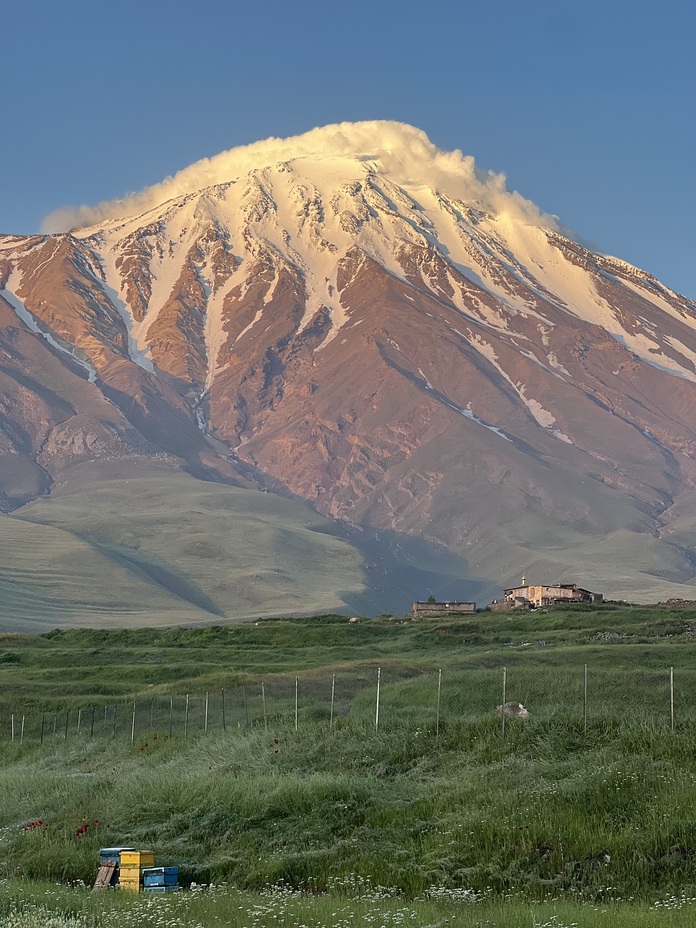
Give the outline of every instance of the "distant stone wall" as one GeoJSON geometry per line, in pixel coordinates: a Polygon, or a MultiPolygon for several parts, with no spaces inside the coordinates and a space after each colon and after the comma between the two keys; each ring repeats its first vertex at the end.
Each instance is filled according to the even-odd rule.
{"type": "Polygon", "coordinates": [[[476,602],[438,602],[434,603],[426,602],[412,602],[410,615],[413,617],[420,617],[468,614],[475,613],[476,609],[476,602]]]}
{"type": "Polygon", "coordinates": [[[533,606],[529,600],[518,597],[513,599],[497,600],[492,601],[489,606],[490,611],[497,612],[510,612],[519,609],[529,609],[533,606]]]}

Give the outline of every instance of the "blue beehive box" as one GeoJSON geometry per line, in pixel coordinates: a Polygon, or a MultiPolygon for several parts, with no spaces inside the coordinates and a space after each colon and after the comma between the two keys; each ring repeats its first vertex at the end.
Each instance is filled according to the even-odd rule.
{"type": "Polygon", "coordinates": [[[144,868],[142,872],[144,888],[174,888],[178,887],[179,870],[178,866],[172,867],[158,867],[144,868]]]}
{"type": "Polygon", "coordinates": [[[120,860],[120,853],[123,851],[134,851],[136,848],[128,847],[112,847],[110,848],[100,848],[100,862],[104,862],[106,860],[115,860],[118,864],[120,860]]]}

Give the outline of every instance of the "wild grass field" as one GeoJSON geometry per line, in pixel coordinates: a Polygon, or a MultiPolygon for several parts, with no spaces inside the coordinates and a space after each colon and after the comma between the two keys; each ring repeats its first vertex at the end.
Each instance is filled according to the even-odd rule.
{"type": "Polygon", "coordinates": [[[187,629],[53,632],[43,636],[3,636],[0,640],[0,880],[0,912],[8,925],[48,924],[46,912],[59,913],[58,925],[196,925],[436,925],[448,919],[463,925],[691,925],[696,894],[696,693],[693,658],[695,614],[684,610],[606,607],[505,616],[481,613],[459,621],[412,622],[393,617],[351,626],[340,616],[261,622],[257,625],[187,629]],[[100,845],[151,846],[159,862],[179,864],[185,882],[217,887],[155,902],[65,888],[71,883],[93,881],[100,845]],[[179,717],[170,736],[167,713],[147,710],[187,693],[200,709],[205,695],[222,689],[256,699],[248,717],[231,701],[225,727],[212,711],[207,735],[199,721],[184,734],[179,717]],[[138,727],[86,726],[88,707],[130,706],[139,704],[138,727]],[[42,742],[34,725],[11,741],[7,714],[62,718],[69,707],[69,732],[46,725],[42,742]],[[507,667],[507,696],[529,706],[529,721],[507,720],[504,739],[495,707],[501,701],[502,667],[507,667]],[[350,680],[364,681],[337,704],[329,715],[330,683],[350,680]],[[382,668],[379,725],[375,725],[376,667],[382,668]],[[674,677],[674,728],[670,711],[669,668],[674,677]],[[584,665],[588,666],[587,715],[583,698],[584,665]],[[263,682],[267,699],[265,717],[257,690],[263,682]],[[74,719],[82,707],[84,723],[78,735],[74,719]]]}
{"type": "Polygon", "coordinates": [[[652,904],[604,901],[593,905],[559,900],[537,903],[510,895],[504,900],[486,898],[476,893],[435,889],[416,899],[406,899],[385,889],[356,881],[348,882],[337,880],[330,893],[295,892],[284,886],[270,887],[260,893],[251,893],[224,886],[194,887],[189,892],[151,898],[120,893],[93,895],[86,887],[67,890],[51,884],[36,884],[30,887],[0,882],[0,923],[6,928],[201,928],[208,925],[229,928],[356,928],[387,928],[457,926],[464,928],[645,928],[682,928],[693,923],[688,919],[694,900],[683,895],[666,897],[652,904]]]}

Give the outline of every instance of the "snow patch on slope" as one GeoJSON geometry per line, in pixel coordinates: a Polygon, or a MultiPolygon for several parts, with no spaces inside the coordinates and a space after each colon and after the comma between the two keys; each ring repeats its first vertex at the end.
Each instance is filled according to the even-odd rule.
{"type": "Polygon", "coordinates": [[[517,387],[520,397],[538,424],[547,429],[554,425],[556,421],[555,417],[547,410],[535,399],[526,396],[526,386],[518,383],[517,387]]]}
{"type": "Polygon", "coordinates": [[[466,409],[464,409],[450,402],[445,403],[461,415],[492,432],[507,441],[514,443],[512,438],[504,433],[501,429],[486,423],[475,415],[472,411],[469,404],[466,409]]]}
{"type": "MultiPolygon", "coordinates": [[[[603,329],[616,341],[648,363],[664,372],[696,382],[696,372],[681,365],[678,360],[664,353],[659,343],[650,339],[642,332],[630,330],[622,324],[619,312],[599,295],[591,272],[567,258],[545,231],[537,226],[520,224],[509,217],[498,220],[504,228],[505,237],[517,258],[523,263],[540,269],[540,278],[548,294],[554,294],[557,306],[584,321],[594,324],[603,329]]],[[[670,314],[684,321],[683,317],[671,306],[670,314]]]]}
{"type": "Polygon", "coordinates": [[[115,257],[113,252],[107,251],[98,255],[103,270],[104,278],[100,283],[109,299],[123,321],[126,328],[128,340],[128,354],[131,360],[143,369],[149,372],[154,372],[154,367],[149,354],[150,350],[143,333],[143,323],[136,322],[130,309],[123,296],[121,288],[122,284],[121,278],[115,266],[115,257]]]}
{"type": "Polygon", "coordinates": [[[0,296],[4,298],[30,330],[42,338],[55,349],[68,357],[87,372],[89,383],[94,384],[97,380],[97,371],[87,359],[76,354],[74,349],[59,341],[49,332],[40,327],[36,319],[15,292],[21,285],[21,275],[15,272],[9,276],[5,289],[0,290],[0,296]]]}

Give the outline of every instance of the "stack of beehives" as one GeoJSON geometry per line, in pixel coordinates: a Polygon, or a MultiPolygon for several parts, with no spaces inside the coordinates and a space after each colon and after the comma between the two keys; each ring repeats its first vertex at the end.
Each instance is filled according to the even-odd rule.
{"type": "Polygon", "coordinates": [[[140,892],[144,886],[143,873],[144,869],[154,866],[154,852],[147,850],[138,850],[131,849],[120,851],[120,857],[118,885],[120,889],[133,892],[140,892]]]}
{"type": "Polygon", "coordinates": [[[110,847],[100,849],[100,866],[94,888],[97,889],[105,888],[109,886],[117,886],[119,881],[119,875],[120,853],[134,851],[136,848],[126,847],[110,847]]]}
{"type": "Polygon", "coordinates": [[[101,889],[111,885],[130,892],[170,892],[179,889],[179,867],[154,867],[154,852],[147,850],[140,850],[130,847],[100,848],[100,867],[94,889],[101,889]]]}

